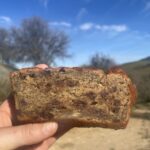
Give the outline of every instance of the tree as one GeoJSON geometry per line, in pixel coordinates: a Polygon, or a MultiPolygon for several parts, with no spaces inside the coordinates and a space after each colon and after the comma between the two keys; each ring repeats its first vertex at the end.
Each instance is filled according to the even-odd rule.
{"type": "Polygon", "coordinates": [[[8,48],[6,49],[5,50],[9,57],[9,61],[6,60],[3,53],[1,53],[2,57],[4,58],[7,63],[11,63],[28,62],[33,63],[33,65],[35,65],[39,63],[45,63],[50,65],[55,62],[55,58],[61,58],[68,57],[67,51],[66,51],[68,43],[68,37],[63,33],[65,32],[56,31],[50,28],[48,22],[38,17],[31,17],[33,18],[24,19],[22,22],[20,27],[13,27],[9,33],[8,38],[9,36],[8,48]]]}
{"type": "Polygon", "coordinates": [[[105,55],[101,55],[97,53],[90,58],[89,65],[85,65],[85,66],[90,67],[99,68],[105,70],[105,71],[111,68],[112,67],[116,66],[116,65],[115,61],[111,58],[105,55]]]}

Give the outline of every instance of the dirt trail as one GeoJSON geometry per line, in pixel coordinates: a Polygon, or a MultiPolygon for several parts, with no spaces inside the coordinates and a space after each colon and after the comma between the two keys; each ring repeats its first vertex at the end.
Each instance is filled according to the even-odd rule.
{"type": "Polygon", "coordinates": [[[50,150],[150,150],[150,111],[148,110],[139,110],[135,113],[134,117],[131,118],[127,127],[125,130],[117,130],[98,128],[74,128],[67,133],[56,142],[50,150]]]}

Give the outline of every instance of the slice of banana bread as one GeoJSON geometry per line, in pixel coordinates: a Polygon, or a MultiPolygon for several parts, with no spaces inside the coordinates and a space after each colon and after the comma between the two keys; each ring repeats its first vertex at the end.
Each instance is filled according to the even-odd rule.
{"type": "Polygon", "coordinates": [[[36,68],[27,68],[11,73],[12,90],[14,95],[18,122],[21,123],[40,122],[49,121],[72,120],[76,126],[93,126],[108,127],[117,129],[121,128],[125,128],[128,122],[130,116],[131,108],[136,96],[136,92],[135,87],[131,82],[127,75],[120,69],[115,69],[111,71],[107,74],[99,69],[77,68],[78,67],[68,68],[62,67],[60,68],[48,68],[44,69],[36,68]]]}

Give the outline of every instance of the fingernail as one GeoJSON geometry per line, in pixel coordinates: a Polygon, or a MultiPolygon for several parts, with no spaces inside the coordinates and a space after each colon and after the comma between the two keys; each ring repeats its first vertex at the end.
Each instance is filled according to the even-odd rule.
{"type": "Polygon", "coordinates": [[[51,133],[56,131],[58,126],[57,123],[53,123],[55,122],[51,123],[45,123],[43,127],[43,131],[45,134],[49,134],[51,131],[51,133]]]}

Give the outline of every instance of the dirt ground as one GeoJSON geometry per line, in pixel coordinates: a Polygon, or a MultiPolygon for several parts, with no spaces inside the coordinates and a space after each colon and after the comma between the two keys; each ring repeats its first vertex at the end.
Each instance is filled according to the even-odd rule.
{"type": "Polygon", "coordinates": [[[50,149],[51,150],[150,150],[150,110],[135,110],[133,114],[126,129],[122,130],[116,130],[100,128],[74,128],[72,129],[58,140],[50,149]]]}

